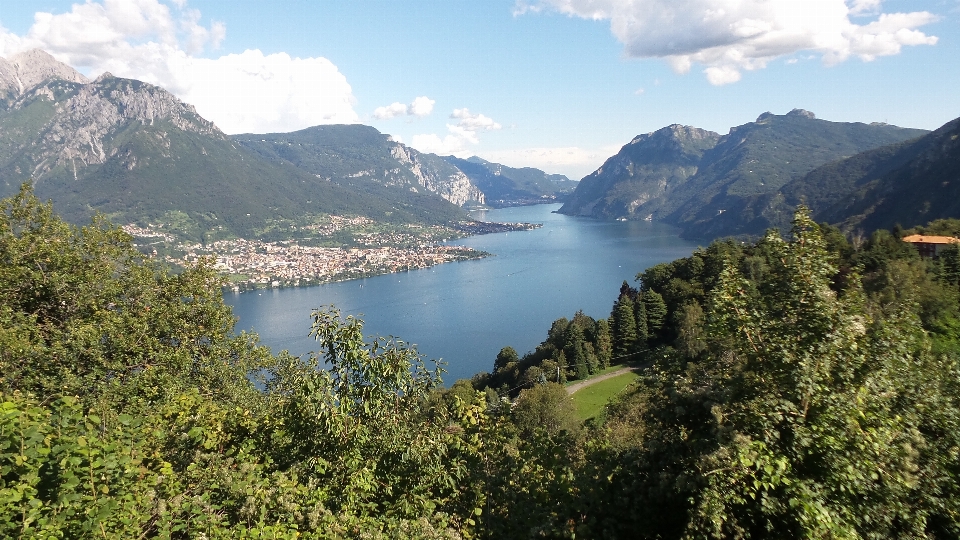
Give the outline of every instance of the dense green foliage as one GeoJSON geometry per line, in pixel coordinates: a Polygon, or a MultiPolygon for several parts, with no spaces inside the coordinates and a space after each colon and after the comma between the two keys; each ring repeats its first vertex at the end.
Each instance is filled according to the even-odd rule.
{"type": "Polygon", "coordinates": [[[464,481],[480,446],[475,432],[483,413],[474,402],[460,403],[452,409],[428,409],[427,393],[440,383],[436,373],[426,370],[417,352],[396,341],[363,342],[362,323],[332,311],[315,311],[313,329],[323,353],[306,359],[272,356],[249,335],[233,335],[233,317],[221,299],[219,278],[204,264],[174,277],[144,258],[130,246],[129,237],[100,220],[80,229],[65,224],[26,190],[0,207],[0,340],[3,406],[0,429],[0,511],[4,537],[97,536],[113,537],[295,537],[298,533],[325,539],[359,535],[456,537],[469,532],[483,495],[464,481]]]}
{"type": "MultiPolygon", "coordinates": [[[[952,248],[935,260],[922,260],[913,247],[882,230],[854,247],[835,228],[815,225],[803,211],[795,221],[790,242],[773,233],[754,246],[722,241],[683,259],[650,268],[638,275],[639,290],[624,285],[610,317],[614,345],[636,335],[636,325],[615,322],[626,317],[625,305],[646,297],[665,308],[663,327],[647,336],[642,357],[652,364],[632,388],[618,397],[585,432],[573,432],[562,448],[568,460],[557,472],[569,469],[577,497],[559,504],[553,527],[587,537],[621,538],[744,537],[955,538],[960,532],[958,437],[960,374],[960,290],[957,270],[960,253],[952,248]]],[[[957,223],[946,219],[919,229],[928,234],[950,232],[957,223]]]]}
{"type": "Polygon", "coordinates": [[[615,351],[610,338],[610,327],[607,319],[596,320],[578,311],[571,320],[563,318],[554,321],[546,339],[536,349],[520,358],[512,347],[503,348],[495,360],[493,373],[479,373],[473,377],[472,386],[479,390],[491,389],[504,397],[516,397],[523,388],[530,388],[547,381],[564,383],[570,380],[584,379],[610,366],[615,351]]]}
{"type": "MultiPolygon", "coordinates": [[[[126,235],[99,219],[83,229],[66,225],[26,189],[0,205],[0,535],[12,538],[87,537],[226,538],[781,538],[957,538],[960,523],[960,252],[948,249],[937,260],[925,260],[890,232],[880,231],[857,245],[799,212],[789,241],[771,233],[755,246],[724,242],[640,273],[637,289],[624,283],[609,320],[577,315],[556,321],[537,350],[521,357],[509,346],[499,353],[493,374],[441,388],[438,369],[429,369],[416,351],[397,339],[364,338],[362,321],[322,308],[310,316],[319,351],[305,358],[269,354],[250,335],[236,335],[215,274],[205,263],[173,276],[133,250],[126,235]],[[618,343],[645,366],[638,380],[585,426],[580,424],[563,379],[597,372],[610,363],[618,343]]],[[[930,231],[957,226],[947,221],[930,224],[930,231]]]]}

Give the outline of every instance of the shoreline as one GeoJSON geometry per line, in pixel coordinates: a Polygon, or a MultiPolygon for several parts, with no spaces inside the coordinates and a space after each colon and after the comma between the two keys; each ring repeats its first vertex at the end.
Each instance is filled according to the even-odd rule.
{"type": "Polygon", "coordinates": [[[307,277],[294,280],[271,280],[267,282],[258,282],[252,285],[247,285],[251,282],[242,282],[247,286],[227,285],[221,287],[224,292],[230,292],[238,294],[249,292],[289,288],[314,287],[334,283],[338,283],[381,276],[426,269],[444,264],[466,262],[496,256],[495,254],[481,251],[476,251],[477,256],[454,259],[423,266],[409,266],[401,269],[378,272],[378,271],[363,272],[358,274],[354,272],[349,272],[349,277],[342,274],[335,274],[328,279],[311,278],[307,277]]]}

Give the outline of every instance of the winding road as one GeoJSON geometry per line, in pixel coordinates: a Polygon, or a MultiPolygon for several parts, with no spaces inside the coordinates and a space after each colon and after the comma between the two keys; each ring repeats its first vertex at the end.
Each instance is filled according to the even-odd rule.
{"type": "Polygon", "coordinates": [[[566,387],[567,393],[572,395],[574,393],[584,388],[611,378],[631,372],[638,372],[646,366],[629,366],[590,379],[572,384],[566,387]]]}

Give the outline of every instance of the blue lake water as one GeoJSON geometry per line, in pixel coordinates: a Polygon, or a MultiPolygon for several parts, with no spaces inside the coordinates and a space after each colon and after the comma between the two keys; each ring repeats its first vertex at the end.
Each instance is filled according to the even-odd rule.
{"type": "Polygon", "coordinates": [[[239,318],[237,329],[255,330],[274,351],[285,349],[298,356],[317,349],[317,343],[308,337],[311,310],[330,304],[365,321],[364,334],[396,336],[415,345],[428,358],[446,361],[444,381],[448,384],[481,371],[490,371],[498,351],[509,344],[522,355],[544,340],[551,323],[559,317],[571,318],[578,309],[595,318],[608,317],[622,281],[633,282],[637,273],[653,265],[689,255],[697,245],[678,238],[676,230],[662,224],[641,222],[606,222],[551,213],[560,205],[542,205],[485,211],[474,216],[485,221],[543,223],[542,229],[477,236],[451,242],[495,254],[482,260],[443,264],[432,268],[313,287],[279,289],[239,293],[225,292],[225,299],[239,318]]]}

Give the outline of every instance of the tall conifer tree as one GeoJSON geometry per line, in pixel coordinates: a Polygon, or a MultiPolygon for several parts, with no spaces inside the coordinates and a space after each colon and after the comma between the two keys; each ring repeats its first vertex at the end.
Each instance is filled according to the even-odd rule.
{"type": "Polygon", "coordinates": [[[614,307],[613,315],[614,327],[614,356],[618,357],[629,354],[637,338],[636,325],[634,317],[633,301],[627,296],[623,296],[617,302],[614,307]]]}

